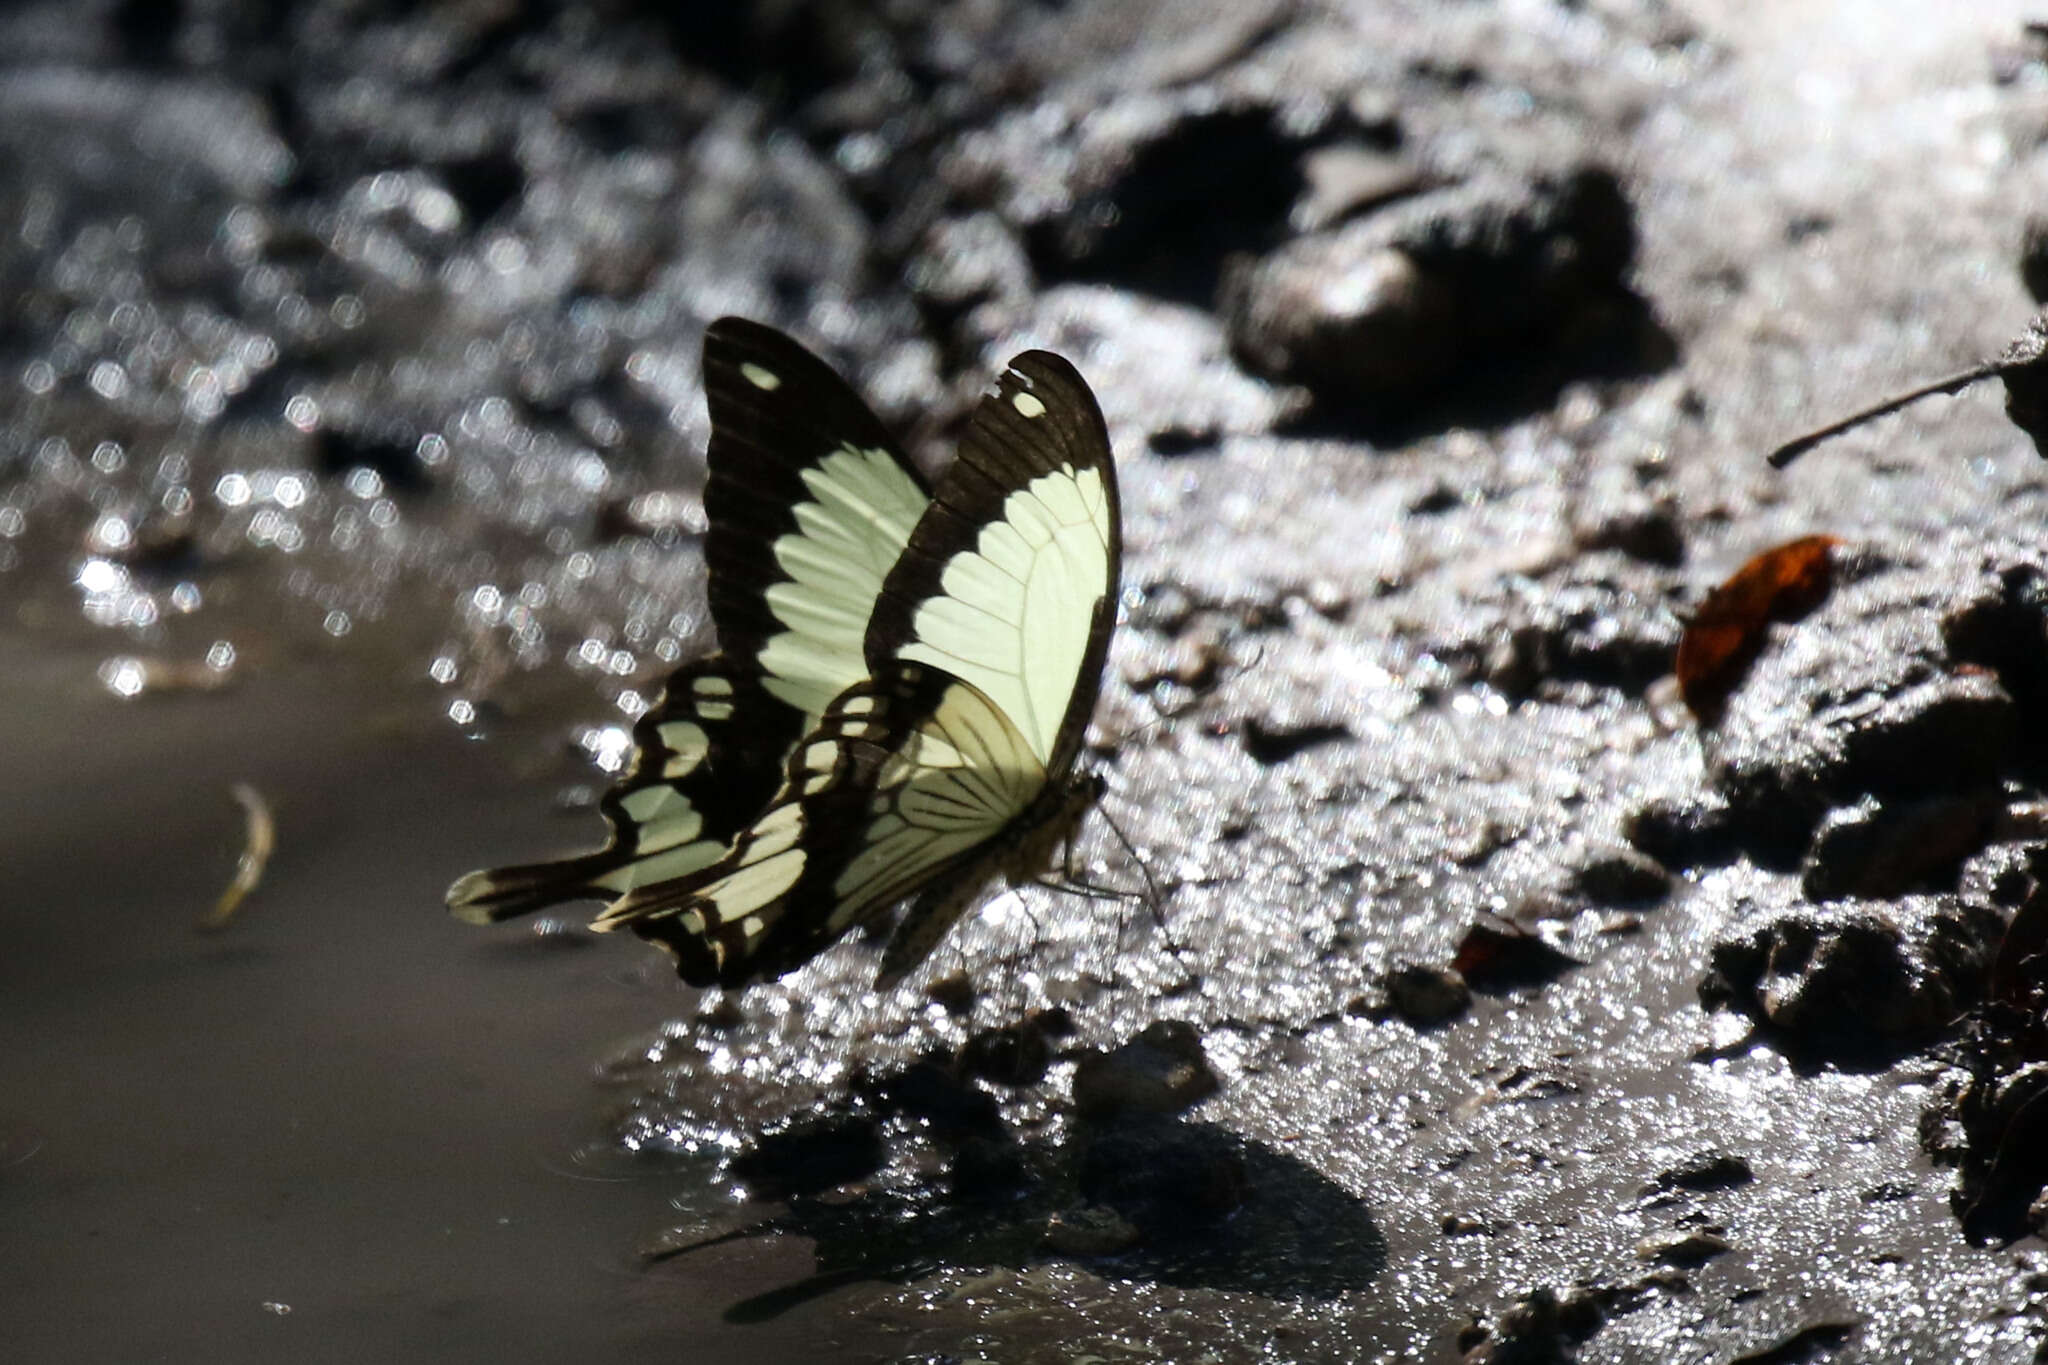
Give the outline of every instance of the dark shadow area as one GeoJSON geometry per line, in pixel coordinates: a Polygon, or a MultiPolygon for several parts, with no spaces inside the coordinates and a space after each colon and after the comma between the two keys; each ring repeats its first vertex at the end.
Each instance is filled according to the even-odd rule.
{"type": "Polygon", "coordinates": [[[1445,379],[1398,394],[1372,392],[1347,402],[1341,393],[1318,393],[1317,400],[1285,433],[1309,439],[1362,440],[1382,449],[1395,449],[1457,429],[1485,432],[1502,430],[1537,413],[1553,410],[1564,390],[1574,383],[1610,383],[1648,379],[1668,371],[1680,358],[1679,342],[1658,320],[1651,302],[1626,289],[1590,301],[1585,312],[1554,329],[1547,323],[1497,346],[1473,350],[1452,364],[1445,379]]]}
{"type": "MultiPolygon", "coordinates": [[[[1099,1267],[1119,1280],[1250,1293],[1275,1298],[1326,1300],[1369,1285],[1385,1263],[1385,1238],[1361,1200],[1296,1158],[1210,1124],[1149,1112],[1077,1118],[1064,1141],[1024,1135],[1004,1119],[993,1093],[973,1083],[967,1069],[991,1049],[970,1043],[957,1064],[937,1056],[861,1084],[844,1109],[760,1138],[730,1169],[758,1197],[788,1201],[786,1211],[762,1222],[653,1253],[659,1260],[761,1234],[793,1233],[816,1242],[816,1272],[730,1305],[723,1316],[734,1323],[765,1321],[847,1285],[870,1280],[906,1284],[949,1268],[1021,1267],[1055,1258],[1099,1267]],[[915,1138],[941,1150],[943,1172],[912,1186],[843,1193],[891,1164],[889,1146],[915,1138]]],[[[1123,1074],[1115,1086],[1119,1100],[1145,1090],[1143,1081],[1123,1074]]],[[[1132,1043],[1111,1057],[1144,1048],[1132,1043]]]]}

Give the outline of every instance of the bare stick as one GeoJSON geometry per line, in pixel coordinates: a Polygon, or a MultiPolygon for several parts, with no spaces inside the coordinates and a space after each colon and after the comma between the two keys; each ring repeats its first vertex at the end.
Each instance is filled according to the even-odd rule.
{"type": "Polygon", "coordinates": [[[1939,394],[1954,394],[1982,379],[1999,375],[2007,366],[2001,362],[1991,362],[1917,388],[1874,405],[1782,445],[1768,455],[1768,462],[1775,468],[1783,469],[1802,454],[1823,442],[1866,422],[1896,411],[1922,398],[1939,394]]]}

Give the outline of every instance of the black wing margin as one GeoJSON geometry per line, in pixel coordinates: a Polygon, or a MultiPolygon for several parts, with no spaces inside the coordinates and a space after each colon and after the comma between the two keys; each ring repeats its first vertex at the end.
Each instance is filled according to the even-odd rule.
{"type": "Polygon", "coordinates": [[[1105,422],[1092,392],[1072,363],[1055,354],[1035,349],[1016,356],[974,410],[953,464],[942,474],[934,498],[885,584],[871,620],[864,647],[871,674],[913,639],[917,609],[940,592],[945,565],[956,555],[975,546],[984,528],[1001,517],[1007,499],[1040,476],[1065,468],[1099,471],[1107,503],[1107,584],[1092,613],[1087,642],[1047,768],[1056,780],[1076,757],[1091,717],[1118,608],[1121,558],[1121,510],[1112,452],[1105,422]],[[1032,399],[1044,410],[1027,416],[1032,399]]]}
{"type": "Polygon", "coordinates": [[[761,761],[746,726],[772,702],[761,692],[757,676],[715,655],[674,670],[659,702],[634,725],[635,752],[620,778],[599,802],[611,832],[604,848],[581,856],[469,873],[447,892],[448,907],[461,919],[482,923],[518,917],[563,901],[590,898],[612,899],[634,887],[686,874],[716,859],[733,837],[767,803],[781,775],[777,761],[761,761]]]}
{"type": "Polygon", "coordinates": [[[889,451],[917,487],[929,497],[930,488],[865,402],[831,367],[780,331],[742,318],[724,317],[713,322],[705,333],[703,375],[711,423],[705,503],[709,529],[706,542],[709,606],[722,651],[734,661],[752,665],[765,641],[784,630],[765,601],[768,588],[788,578],[774,557],[774,542],[797,527],[792,509],[811,498],[802,474],[846,445],[889,451]],[[749,368],[775,381],[769,389],[750,376],[749,368]]]}

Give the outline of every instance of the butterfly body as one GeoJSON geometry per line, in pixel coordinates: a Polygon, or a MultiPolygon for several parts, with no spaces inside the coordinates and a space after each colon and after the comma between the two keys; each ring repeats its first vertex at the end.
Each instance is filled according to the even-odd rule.
{"type": "Polygon", "coordinates": [[[707,487],[709,600],[722,654],[678,671],[661,703],[636,729],[638,752],[625,780],[606,797],[612,844],[583,858],[471,874],[451,888],[450,905],[467,919],[495,919],[581,894],[610,899],[593,928],[627,928],[672,951],[686,981],[731,986],[793,970],[848,931],[914,900],[883,960],[885,982],[915,966],[990,879],[1036,877],[1084,813],[1097,785],[1074,772],[1114,621],[1121,546],[1117,490],[1105,426],[1086,384],[1066,361],[1042,351],[1018,355],[973,413],[954,464],[931,490],[859,399],[823,363],[771,328],[726,318],[707,331],[705,374],[714,425],[707,487]]]}

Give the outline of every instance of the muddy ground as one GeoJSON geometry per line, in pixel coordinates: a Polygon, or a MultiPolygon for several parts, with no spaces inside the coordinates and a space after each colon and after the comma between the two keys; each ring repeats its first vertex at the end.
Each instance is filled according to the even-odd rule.
{"type": "Polygon", "coordinates": [[[1991,381],[1768,469],[1769,448],[1845,408],[1996,353],[2032,312],[2048,154],[2048,50],[2019,4],[1298,3],[836,4],[367,7],[24,4],[0,18],[0,929],[0,1354],[25,1360],[2036,1361],[2048,1331],[2037,1033],[1983,1001],[2013,988],[2005,926],[2041,914],[2048,479],[1991,381]],[[644,945],[585,934],[576,915],[479,932],[440,911],[455,874],[596,842],[595,798],[667,665],[704,649],[698,336],[725,312],[775,322],[832,356],[931,462],[995,365],[1030,344],[1068,354],[1102,396],[1125,494],[1126,595],[1089,752],[1143,870],[1098,820],[1081,843],[1089,877],[1160,890],[1160,913],[1029,890],[993,899],[898,993],[874,993],[875,944],[850,941],[791,978],[724,998],[685,990],[644,945]],[[1669,677],[1683,617],[1754,551],[1807,534],[1835,535],[1833,588],[1801,621],[1777,623],[1711,729],[1686,712],[1669,677]],[[276,853],[226,929],[196,927],[235,873],[242,783],[275,812],[276,853]]]}

